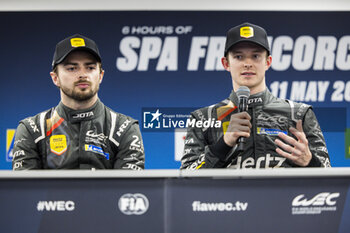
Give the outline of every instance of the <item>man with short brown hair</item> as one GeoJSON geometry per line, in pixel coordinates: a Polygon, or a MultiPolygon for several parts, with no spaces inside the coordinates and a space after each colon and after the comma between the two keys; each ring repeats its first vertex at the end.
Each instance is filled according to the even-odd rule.
{"type": "Polygon", "coordinates": [[[144,168],[144,152],[141,134],[139,128],[138,122],[130,117],[114,111],[107,107],[99,100],[98,95],[99,86],[102,81],[104,74],[102,67],[101,58],[97,45],[94,41],[84,36],[76,34],[61,41],[56,45],[52,66],[51,77],[53,82],[60,90],[61,101],[58,106],[21,121],[17,129],[13,152],[13,170],[38,169],[126,169],[139,170],[144,168]]]}

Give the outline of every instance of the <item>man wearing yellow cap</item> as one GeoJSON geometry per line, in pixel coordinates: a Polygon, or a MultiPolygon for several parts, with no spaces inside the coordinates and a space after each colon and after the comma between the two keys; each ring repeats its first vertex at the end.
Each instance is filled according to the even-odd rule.
{"type": "Polygon", "coordinates": [[[249,23],[244,23],[230,29],[227,33],[224,56],[222,60],[223,67],[230,73],[233,85],[233,90],[229,97],[217,104],[194,111],[191,116],[191,120],[201,121],[212,120],[217,120],[221,122],[221,127],[189,127],[187,133],[181,168],[186,169],[215,168],[267,168],[290,167],[329,167],[330,163],[325,141],[317,120],[311,106],[277,98],[270,93],[266,86],[265,73],[271,65],[272,60],[266,32],[262,27],[249,23]]]}
{"type": "Polygon", "coordinates": [[[103,104],[98,97],[99,86],[102,81],[104,74],[101,63],[101,58],[96,42],[84,36],[76,34],[59,42],[56,46],[50,74],[53,82],[60,90],[61,101],[56,107],[25,119],[20,122],[16,132],[13,154],[13,170],[38,169],[126,169],[139,170],[144,168],[144,150],[141,135],[137,121],[125,115],[115,112],[103,104]]]}

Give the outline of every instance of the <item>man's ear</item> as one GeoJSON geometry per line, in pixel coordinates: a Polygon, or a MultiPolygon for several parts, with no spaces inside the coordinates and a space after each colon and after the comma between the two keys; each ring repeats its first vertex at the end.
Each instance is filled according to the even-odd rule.
{"type": "Polygon", "coordinates": [[[102,82],[104,75],[105,72],[102,68],[100,74],[100,79],[99,83],[103,83],[102,82]]]}
{"type": "Polygon", "coordinates": [[[58,87],[60,87],[60,84],[58,76],[56,72],[51,71],[50,74],[51,77],[54,84],[58,87]]]}
{"type": "Polygon", "coordinates": [[[266,69],[264,70],[267,70],[271,67],[272,63],[272,57],[273,56],[269,55],[266,60],[266,69]]]}
{"type": "Polygon", "coordinates": [[[222,57],[221,60],[223,66],[226,71],[230,71],[229,68],[229,62],[227,58],[226,57],[222,57]]]}

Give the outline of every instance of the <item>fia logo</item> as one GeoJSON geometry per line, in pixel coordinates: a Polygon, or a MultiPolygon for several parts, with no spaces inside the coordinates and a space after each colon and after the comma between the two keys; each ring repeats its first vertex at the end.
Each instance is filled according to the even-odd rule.
{"type": "Polygon", "coordinates": [[[120,197],[118,204],[119,209],[123,214],[128,215],[141,215],[145,213],[148,210],[149,206],[149,202],[146,196],[140,193],[133,194],[129,193],[127,193],[120,197]]]}

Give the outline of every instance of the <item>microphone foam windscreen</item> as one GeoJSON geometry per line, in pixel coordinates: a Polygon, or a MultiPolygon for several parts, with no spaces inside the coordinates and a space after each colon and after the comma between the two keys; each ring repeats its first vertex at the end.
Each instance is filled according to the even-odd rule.
{"type": "Polygon", "coordinates": [[[240,86],[236,92],[236,93],[239,99],[240,98],[249,98],[250,94],[250,89],[248,87],[244,86],[240,86]]]}

